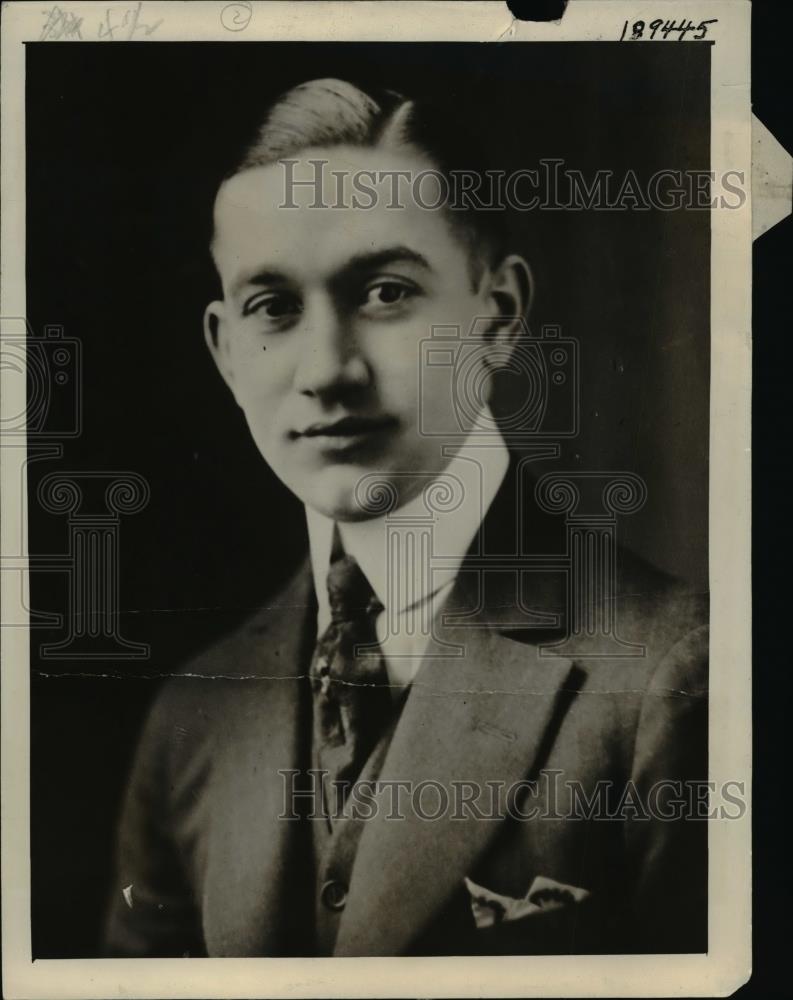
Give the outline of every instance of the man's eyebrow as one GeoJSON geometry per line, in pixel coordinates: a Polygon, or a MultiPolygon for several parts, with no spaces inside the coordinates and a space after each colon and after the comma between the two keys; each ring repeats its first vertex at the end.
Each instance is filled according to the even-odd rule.
{"type": "MultiPolygon", "coordinates": [[[[337,275],[348,275],[363,271],[372,271],[396,263],[411,263],[416,264],[428,270],[432,270],[430,263],[423,254],[404,245],[395,245],[377,250],[356,254],[346,260],[338,270],[337,275]]],[[[232,295],[238,294],[245,286],[255,286],[282,285],[290,283],[290,278],[285,272],[264,268],[251,274],[244,274],[234,281],[230,290],[232,295]]]]}
{"type": "Polygon", "coordinates": [[[285,273],[275,270],[263,269],[251,274],[243,274],[233,282],[230,291],[232,295],[236,294],[248,285],[260,286],[277,285],[281,285],[286,284],[289,280],[285,273]]]}
{"type": "Polygon", "coordinates": [[[355,255],[346,262],[341,270],[345,272],[368,270],[373,270],[396,263],[414,263],[428,270],[432,270],[430,263],[424,255],[404,245],[397,245],[355,255]]]}

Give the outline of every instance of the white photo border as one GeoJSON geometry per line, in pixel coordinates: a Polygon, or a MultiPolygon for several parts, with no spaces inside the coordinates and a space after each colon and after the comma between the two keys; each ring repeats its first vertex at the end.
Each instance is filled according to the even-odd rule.
{"type": "MultiPolygon", "coordinates": [[[[29,652],[26,628],[2,629],[2,935],[5,996],[17,998],[194,997],[354,997],[709,996],[730,994],[747,980],[751,971],[750,812],[738,821],[709,823],[709,952],[705,955],[668,955],[410,958],[31,960],[29,757],[29,652]]],[[[719,176],[731,169],[751,178],[750,0],[652,0],[571,0],[561,22],[531,23],[515,21],[503,2],[304,2],[143,2],[146,23],[162,22],[146,42],[313,40],[551,42],[618,41],[624,23],[659,17],[708,21],[712,55],[711,100],[711,169],[719,176]]],[[[710,779],[718,784],[744,780],[747,799],[751,793],[750,417],[751,413],[751,198],[740,209],[711,212],[710,545],[711,641],[710,702],[710,779]]],[[[3,4],[2,61],[2,278],[0,316],[25,316],[25,41],[39,41],[49,0],[3,4]]],[[[2,455],[2,552],[26,551],[25,525],[24,447],[6,448],[2,455]]],[[[85,3],[62,1],[56,6],[91,23],[105,12],[138,6],[131,2],[85,3]]],[[[25,411],[24,387],[1,372],[0,401],[2,416],[25,411]]],[[[3,608],[17,620],[28,600],[10,573],[1,574],[3,608]]]]}

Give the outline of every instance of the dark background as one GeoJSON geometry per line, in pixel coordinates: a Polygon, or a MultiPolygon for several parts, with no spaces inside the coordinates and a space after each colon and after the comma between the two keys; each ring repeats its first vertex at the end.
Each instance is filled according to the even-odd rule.
{"type": "MultiPolygon", "coordinates": [[[[41,661],[38,643],[58,640],[57,630],[32,632],[32,816],[33,956],[70,957],[96,954],[96,938],[110,871],[114,823],[135,736],[160,677],[240,619],[285,578],[304,546],[302,510],[264,465],[203,344],[200,318],[215,285],[206,247],[211,199],[230,150],[269,99],[301,80],[330,75],[442,98],[464,114],[473,144],[487,142],[505,167],[536,167],[540,158],[559,157],[590,176],[596,169],[635,170],[642,178],[659,169],[709,169],[709,46],[661,43],[623,44],[103,44],[27,45],[27,251],[28,319],[36,331],[55,323],[82,342],[83,419],[81,436],[66,442],[63,460],[31,465],[28,494],[51,471],[136,471],[151,484],[151,502],[121,524],[120,630],[125,638],[151,644],[149,661],[41,661]]],[[[653,212],[528,212],[520,239],[534,269],[539,293],[531,325],[554,323],[581,342],[582,364],[582,434],[565,448],[558,469],[629,470],[646,478],[650,497],[643,511],[620,522],[624,542],[696,589],[707,589],[707,484],[709,335],[709,220],[707,211],[653,212]]],[[[65,552],[66,520],[30,505],[30,553],[65,552]]],[[[32,574],[31,607],[64,611],[66,587],[56,574],[32,574]]]]}
{"type": "MultiPolygon", "coordinates": [[[[753,972],[749,983],[738,992],[737,997],[788,997],[791,991],[789,922],[793,897],[789,823],[784,819],[789,813],[790,707],[793,702],[793,684],[788,623],[792,601],[790,563],[791,437],[790,374],[792,369],[790,276],[793,272],[793,219],[790,215],[754,242],[752,303],[753,363],[752,435],[753,453],[752,495],[753,515],[753,785],[752,789],[753,883],[753,972]]],[[[790,39],[793,35],[793,5],[769,0],[754,0],[752,7],[752,109],[789,153],[793,151],[793,62],[790,57],[790,39]]]]}

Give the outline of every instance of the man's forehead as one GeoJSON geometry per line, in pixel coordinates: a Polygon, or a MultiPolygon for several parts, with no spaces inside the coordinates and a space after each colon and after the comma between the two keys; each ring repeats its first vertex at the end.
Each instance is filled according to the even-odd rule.
{"type": "Polygon", "coordinates": [[[221,270],[242,270],[259,265],[288,270],[334,270],[344,266],[347,260],[397,244],[414,249],[428,260],[443,259],[460,250],[442,211],[424,208],[411,197],[409,178],[400,189],[398,205],[394,203],[394,177],[379,175],[362,177],[360,171],[404,171],[410,178],[429,167],[421,158],[380,150],[336,148],[305,151],[288,164],[281,161],[247,170],[227,180],[218,193],[215,208],[215,258],[221,270]],[[370,197],[354,187],[353,176],[371,186],[375,194],[370,197]]]}
{"type": "MultiPolygon", "coordinates": [[[[250,167],[229,178],[219,190],[218,205],[227,197],[269,207],[295,204],[299,207],[314,207],[319,200],[330,206],[338,205],[340,192],[355,193],[355,184],[360,197],[362,184],[375,191],[377,204],[392,205],[394,192],[398,190],[403,203],[413,202],[414,181],[429,173],[437,172],[437,168],[427,156],[409,146],[369,147],[339,145],[310,147],[296,154],[265,165],[250,167]],[[321,189],[321,199],[316,197],[321,189]]],[[[362,201],[367,202],[371,199],[366,196],[362,201]]]]}

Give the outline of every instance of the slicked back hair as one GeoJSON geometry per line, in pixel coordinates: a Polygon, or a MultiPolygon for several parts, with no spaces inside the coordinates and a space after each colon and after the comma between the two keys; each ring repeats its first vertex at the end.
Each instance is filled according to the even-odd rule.
{"type": "MultiPolygon", "coordinates": [[[[457,171],[475,172],[481,177],[488,168],[485,150],[477,149],[476,137],[446,108],[427,102],[412,100],[394,91],[370,93],[345,80],[326,78],[300,83],[272,103],[254,130],[253,138],[248,141],[225,174],[224,181],[248,169],[264,166],[295,157],[309,148],[343,146],[372,148],[405,146],[425,156],[436,169],[447,178],[453,191],[452,174],[457,171]]],[[[494,265],[505,253],[508,228],[503,209],[476,210],[472,207],[445,207],[445,211],[454,228],[465,242],[471,263],[472,283],[478,282],[484,264],[494,265]]]]}

